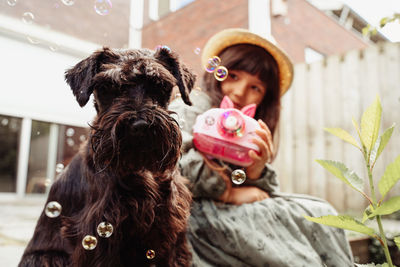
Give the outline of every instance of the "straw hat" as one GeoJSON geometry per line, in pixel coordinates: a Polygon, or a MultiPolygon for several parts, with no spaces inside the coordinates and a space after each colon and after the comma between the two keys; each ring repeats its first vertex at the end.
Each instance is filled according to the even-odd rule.
{"type": "Polygon", "coordinates": [[[272,55],[278,64],[280,76],[280,84],[281,96],[288,90],[292,82],[294,73],[292,64],[286,53],[274,44],[275,40],[272,38],[268,40],[247,30],[238,28],[232,28],[220,31],[210,38],[203,49],[201,58],[203,67],[207,65],[208,60],[214,56],[218,56],[225,48],[238,44],[249,44],[256,45],[265,49],[268,53],[272,55]]]}

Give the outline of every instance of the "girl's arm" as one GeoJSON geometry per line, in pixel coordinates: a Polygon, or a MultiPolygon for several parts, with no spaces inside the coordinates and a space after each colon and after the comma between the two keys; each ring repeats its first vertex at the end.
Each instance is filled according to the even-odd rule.
{"type": "MultiPolygon", "coordinates": [[[[222,174],[209,167],[205,162],[203,156],[194,148],[193,143],[192,128],[195,122],[196,117],[210,108],[211,108],[210,99],[205,93],[197,91],[193,91],[190,97],[193,103],[192,107],[185,105],[181,99],[176,99],[170,104],[169,109],[177,113],[177,120],[181,126],[182,134],[182,155],[179,164],[181,170],[181,174],[187,178],[190,182],[189,188],[192,192],[194,198],[209,198],[226,202],[240,204],[237,202],[247,203],[259,200],[258,197],[251,197],[251,201],[238,201],[239,198],[243,200],[243,197],[238,195],[242,192],[241,188],[247,188],[242,190],[244,191],[252,191],[264,196],[265,192],[271,193],[278,189],[278,185],[275,173],[263,163],[258,179],[247,179],[245,183],[240,187],[236,188],[232,188],[229,199],[227,198],[228,192],[228,187],[231,187],[230,178],[231,169],[224,172],[226,175],[225,180],[222,174]],[[254,189],[246,189],[248,188],[256,188],[254,189]]],[[[246,194],[249,196],[254,194],[246,194]]]]}

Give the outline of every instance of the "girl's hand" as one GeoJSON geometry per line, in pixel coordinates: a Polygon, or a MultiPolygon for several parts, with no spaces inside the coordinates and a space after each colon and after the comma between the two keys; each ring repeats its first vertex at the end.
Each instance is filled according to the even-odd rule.
{"type": "Polygon", "coordinates": [[[269,197],[268,193],[255,186],[244,186],[242,187],[237,187],[231,188],[230,192],[229,193],[226,197],[226,199],[219,199],[223,202],[232,204],[236,205],[240,205],[246,203],[252,203],[254,202],[263,200],[269,197]]]}
{"type": "Polygon", "coordinates": [[[252,150],[248,153],[253,162],[250,166],[247,167],[246,172],[247,178],[252,179],[258,179],[260,176],[264,168],[266,163],[270,163],[272,161],[274,154],[274,150],[271,132],[266,124],[261,120],[257,120],[262,130],[256,130],[256,134],[261,138],[256,138],[252,140],[259,148],[260,151],[259,154],[252,150]]]}

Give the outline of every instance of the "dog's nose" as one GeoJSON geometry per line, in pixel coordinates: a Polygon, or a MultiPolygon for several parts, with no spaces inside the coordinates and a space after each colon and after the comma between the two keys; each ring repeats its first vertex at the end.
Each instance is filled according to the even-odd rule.
{"type": "Polygon", "coordinates": [[[147,122],[141,119],[139,120],[134,122],[132,126],[134,127],[132,128],[138,129],[147,128],[148,124],[147,122]]]}
{"type": "Polygon", "coordinates": [[[135,134],[142,134],[147,130],[149,126],[147,122],[145,120],[139,119],[132,124],[131,128],[135,134]]]}

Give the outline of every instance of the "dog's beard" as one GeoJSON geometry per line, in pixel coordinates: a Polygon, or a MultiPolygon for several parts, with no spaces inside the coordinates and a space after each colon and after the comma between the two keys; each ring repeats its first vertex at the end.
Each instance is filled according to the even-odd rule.
{"type": "Polygon", "coordinates": [[[151,103],[143,104],[139,107],[129,101],[122,99],[116,99],[114,105],[107,111],[99,115],[92,128],[91,136],[89,141],[92,151],[92,158],[94,166],[96,172],[101,172],[107,170],[124,174],[141,170],[149,170],[155,172],[162,170],[174,168],[179,157],[179,149],[181,145],[181,135],[179,127],[176,121],[171,117],[167,111],[151,103]]]}

